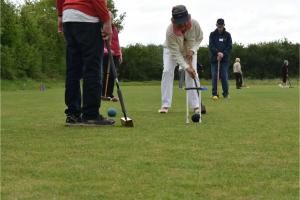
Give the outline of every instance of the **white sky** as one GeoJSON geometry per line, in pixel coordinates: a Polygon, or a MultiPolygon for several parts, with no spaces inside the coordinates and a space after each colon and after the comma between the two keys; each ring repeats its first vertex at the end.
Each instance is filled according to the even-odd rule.
{"type": "Polygon", "coordinates": [[[116,6],[120,13],[124,12],[128,13],[124,23],[124,30],[119,34],[121,46],[126,46],[130,44],[140,43],[145,44],[162,44],[165,39],[165,31],[170,22],[171,14],[171,10],[174,5],[182,4],[186,6],[192,17],[198,21],[204,33],[204,39],[201,45],[207,45],[210,32],[215,29],[216,20],[221,17],[225,19],[225,26],[232,36],[234,42],[245,44],[272,41],[285,38],[293,42],[300,43],[300,0],[252,0],[248,1],[234,0],[214,0],[162,0],[158,1],[152,0],[114,0],[116,6]]]}

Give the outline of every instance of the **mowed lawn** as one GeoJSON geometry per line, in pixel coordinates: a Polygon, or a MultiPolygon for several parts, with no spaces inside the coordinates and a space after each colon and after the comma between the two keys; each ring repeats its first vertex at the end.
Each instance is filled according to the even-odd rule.
{"type": "Polygon", "coordinates": [[[2,91],[1,132],[1,199],[114,199],[118,200],[133,199],[242,199],[299,199],[299,88],[282,89],[277,86],[276,82],[265,83],[258,81],[249,85],[251,87],[238,90],[231,84],[229,100],[215,102],[210,99],[211,87],[208,92],[203,92],[203,100],[208,112],[203,118],[202,125],[185,123],[185,93],[175,85],[174,90],[173,107],[167,115],[161,115],[157,111],[160,106],[160,86],[155,83],[146,85],[129,83],[122,87],[129,116],[134,119],[134,128],[120,127],[121,110],[118,103],[102,102],[102,112],[106,113],[107,107],[114,107],[118,109],[117,123],[116,127],[64,127],[64,91],[62,87],[57,87],[41,92],[33,90],[2,91]]]}

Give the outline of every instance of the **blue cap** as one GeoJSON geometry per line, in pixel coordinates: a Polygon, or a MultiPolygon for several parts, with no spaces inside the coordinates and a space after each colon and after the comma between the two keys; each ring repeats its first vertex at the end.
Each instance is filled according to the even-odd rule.
{"type": "Polygon", "coordinates": [[[174,6],[172,10],[172,19],[173,23],[178,24],[183,24],[187,22],[188,22],[189,18],[189,14],[185,6],[183,5],[176,5],[178,6],[174,6]]]}

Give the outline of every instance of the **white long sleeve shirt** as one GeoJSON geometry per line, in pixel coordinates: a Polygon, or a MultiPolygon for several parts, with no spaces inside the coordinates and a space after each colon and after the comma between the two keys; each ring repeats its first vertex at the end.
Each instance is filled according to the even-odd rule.
{"type": "Polygon", "coordinates": [[[183,67],[185,69],[189,67],[188,63],[186,61],[185,57],[188,51],[191,50],[196,54],[201,42],[203,39],[203,32],[199,24],[196,20],[192,19],[192,25],[191,29],[186,32],[183,36],[177,36],[173,31],[173,25],[171,24],[168,26],[166,34],[166,39],[164,45],[164,47],[169,49],[171,54],[173,58],[179,66],[183,67]]]}
{"type": "Polygon", "coordinates": [[[240,62],[235,62],[233,66],[233,72],[236,73],[242,73],[241,66],[240,62]]]}

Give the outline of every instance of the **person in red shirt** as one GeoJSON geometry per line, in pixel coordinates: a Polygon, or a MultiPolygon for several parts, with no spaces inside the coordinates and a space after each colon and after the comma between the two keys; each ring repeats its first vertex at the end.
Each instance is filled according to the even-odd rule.
{"type": "MultiPolygon", "coordinates": [[[[109,63],[109,60],[108,51],[105,43],[104,48],[103,69],[103,78],[102,99],[105,100],[110,100],[114,102],[118,102],[118,98],[113,95],[115,80],[115,78],[113,74],[112,68],[109,63]],[[109,72],[107,72],[108,67],[109,68],[110,68],[109,72]]],[[[112,35],[111,44],[110,44],[113,57],[116,68],[118,68],[122,62],[122,54],[119,42],[118,31],[117,27],[112,23],[112,35]]],[[[111,19],[114,16],[110,13],[111,19]]]]}
{"type": "Polygon", "coordinates": [[[58,13],[58,32],[63,33],[67,44],[66,61],[67,68],[66,70],[65,93],[65,103],[67,107],[65,111],[66,116],[66,125],[112,125],[116,122],[114,120],[106,119],[98,112],[101,104],[101,97],[102,79],[101,78],[103,53],[104,49],[104,43],[103,39],[110,40],[112,34],[111,21],[108,9],[106,4],[106,0],[57,0],[56,2],[58,13]],[[83,78],[82,96],[81,94],[80,81],[83,78]]]}

